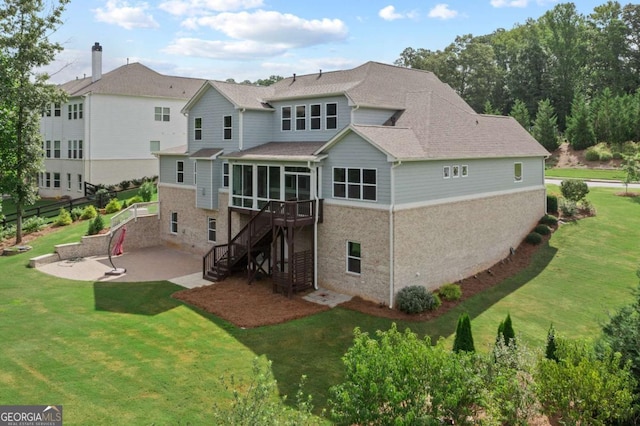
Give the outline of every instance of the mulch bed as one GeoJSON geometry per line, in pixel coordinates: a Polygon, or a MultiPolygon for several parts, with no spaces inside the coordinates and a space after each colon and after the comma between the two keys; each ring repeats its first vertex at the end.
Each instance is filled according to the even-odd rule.
{"type": "MultiPolygon", "coordinates": [[[[226,320],[239,327],[248,328],[277,324],[325,311],[331,308],[306,301],[302,297],[309,292],[294,295],[291,299],[279,293],[273,293],[271,281],[266,279],[248,285],[245,276],[239,275],[211,285],[175,292],[173,297],[226,320]]],[[[412,315],[357,297],[338,306],[371,315],[401,321],[427,321],[442,315],[463,301],[489,288],[518,273],[529,265],[532,257],[540,247],[551,237],[543,235],[543,242],[539,245],[522,243],[512,255],[488,269],[458,282],[461,286],[463,296],[457,301],[444,301],[436,311],[412,315]]]]}

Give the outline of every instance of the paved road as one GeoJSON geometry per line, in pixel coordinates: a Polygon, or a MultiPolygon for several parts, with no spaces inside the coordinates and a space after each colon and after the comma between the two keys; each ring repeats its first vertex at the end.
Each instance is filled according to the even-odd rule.
{"type": "MultiPolygon", "coordinates": [[[[588,187],[603,187],[616,188],[620,188],[624,189],[625,187],[624,183],[616,181],[600,181],[586,180],[588,187]]],[[[560,185],[563,179],[554,179],[546,178],[544,183],[551,184],[560,185]]],[[[640,189],[640,183],[633,183],[628,185],[628,189],[640,189]]]]}

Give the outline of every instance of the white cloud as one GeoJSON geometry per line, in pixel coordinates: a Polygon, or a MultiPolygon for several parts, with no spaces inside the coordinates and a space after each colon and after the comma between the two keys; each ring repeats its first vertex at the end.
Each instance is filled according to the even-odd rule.
{"type": "Polygon", "coordinates": [[[518,7],[523,8],[527,6],[529,1],[530,0],[491,0],[490,3],[493,7],[499,8],[504,7],[518,7]]]}
{"type": "Polygon", "coordinates": [[[127,1],[119,0],[108,0],[104,8],[98,8],[93,10],[97,21],[120,26],[126,29],[143,28],[156,28],[160,26],[154,19],[152,15],[145,12],[150,8],[147,3],[140,3],[131,7],[127,1]]]}
{"type": "Polygon", "coordinates": [[[188,19],[183,22],[183,26],[193,29],[200,27],[208,27],[221,32],[233,39],[253,41],[257,43],[272,44],[281,44],[289,48],[316,45],[345,40],[348,34],[348,30],[344,22],[338,19],[322,19],[306,20],[291,14],[284,14],[273,11],[259,10],[255,12],[223,13],[216,15],[188,19]]]}
{"type": "Polygon", "coordinates": [[[395,7],[391,5],[388,5],[379,11],[378,14],[382,19],[389,21],[395,20],[404,18],[403,17],[403,15],[398,13],[395,11],[395,7]]]}
{"type": "Polygon", "coordinates": [[[379,17],[385,20],[390,21],[407,18],[412,19],[416,19],[419,15],[417,11],[412,11],[404,13],[400,13],[396,12],[395,7],[390,5],[382,9],[378,13],[379,17]]]}
{"type": "Polygon", "coordinates": [[[288,50],[289,46],[281,44],[263,43],[249,40],[235,41],[222,41],[206,40],[194,38],[180,38],[173,42],[162,51],[169,54],[216,59],[250,60],[262,57],[267,57],[279,55],[284,53],[288,50]]]}
{"type": "Polygon", "coordinates": [[[445,20],[454,18],[458,15],[457,11],[450,9],[448,4],[441,3],[434,6],[430,11],[428,15],[431,18],[435,18],[445,20]]]}
{"type": "Polygon", "coordinates": [[[263,0],[169,0],[161,3],[158,7],[168,13],[178,16],[190,15],[195,16],[209,13],[210,12],[223,12],[239,10],[253,9],[263,6],[263,0]]]}

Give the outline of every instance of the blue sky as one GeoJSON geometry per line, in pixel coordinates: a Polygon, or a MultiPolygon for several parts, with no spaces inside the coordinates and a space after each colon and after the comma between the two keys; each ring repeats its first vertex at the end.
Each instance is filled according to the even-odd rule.
{"type": "MultiPolygon", "coordinates": [[[[63,16],[65,23],[49,38],[60,43],[66,48],[47,69],[54,84],[91,74],[91,46],[98,41],[103,47],[103,73],[130,62],[139,62],[163,74],[222,80],[232,78],[239,82],[247,79],[253,81],[273,75],[286,76],[350,68],[371,60],[392,64],[406,47],[441,50],[461,34],[484,35],[500,28],[509,29],[529,18],[536,19],[558,3],[553,0],[396,0],[171,0],[149,1],[125,0],[76,0],[70,2],[63,16]]],[[[579,0],[575,2],[580,13],[587,15],[606,1],[579,0]]]]}

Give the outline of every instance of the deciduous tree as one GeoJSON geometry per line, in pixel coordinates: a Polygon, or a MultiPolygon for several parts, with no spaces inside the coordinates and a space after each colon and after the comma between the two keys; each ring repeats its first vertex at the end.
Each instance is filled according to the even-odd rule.
{"type": "Polygon", "coordinates": [[[6,127],[0,134],[0,156],[3,172],[0,176],[0,191],[9,194],[15,203],[17,216],[16,245],[22,241],[22,216],[24,207],[37,199],[37,175],[42,169],[42,145],[39,124],[40,114],[54,102],[62,102],[65,96],[56,86],[48,83],[48,74],[37,73],[38,69],[52,62],[56,54],[62,50],[62,45],[50,42],[48,37],[62,22],[62,14],[69,0],[58,0],[49,8],[43,0],[6,0],[0,4],[0,56],[5,57],[1,75],[4,84],[0,85],[1,108],[6,127]]]}

